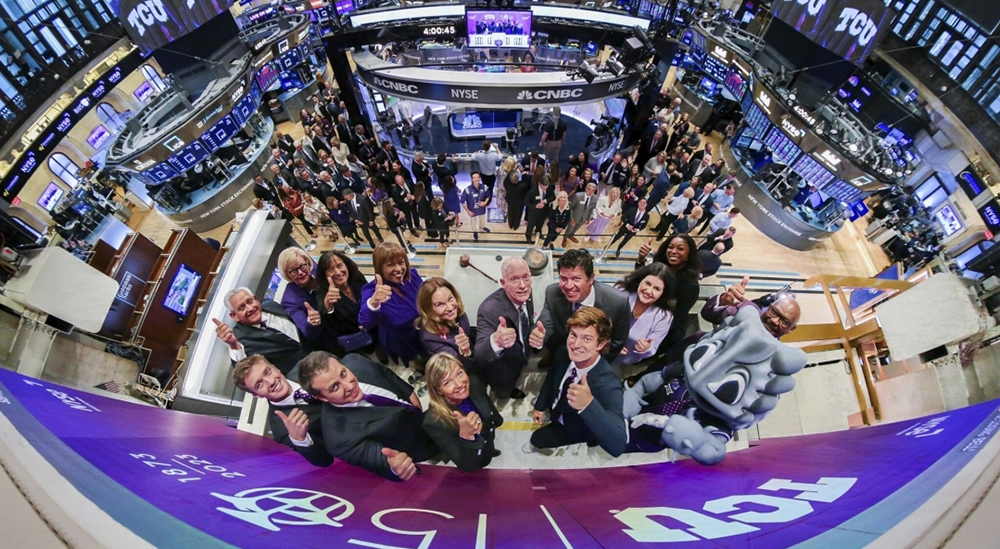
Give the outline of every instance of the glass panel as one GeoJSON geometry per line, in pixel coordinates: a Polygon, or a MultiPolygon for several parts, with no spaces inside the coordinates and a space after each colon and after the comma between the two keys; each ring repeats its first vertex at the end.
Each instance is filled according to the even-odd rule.
{"type": "Polygon", "coordinates": [[[962,70],[962,68],[958,66],[956,66],[950,71],[949,72],[949,77],[954,80],[958,80],[962,70]]]}
{"type": "Polygon", "coordinates": [[[922,21],[929,13],[932,8],[933,4],[933,2],[928,2],[927,4],[919,16],[918,19],[922,21]]]}
{"type": "Polygon", "coordinates": [[[946,190],[940,187],[939,189],[922,201],[922,205],[933,210],[939,205],[947,199],[948,194],[946,190]]]}
{"type": "Polygon", "coordinates": [[[949,47],[946,54],[942,58],[942,64],[946,67],[950,66],[963,48],[964,44],[961,42],[956,41],[949,47]]]}
{"type": "Polygon", "coordinates": [[[18,19],[23,16],[23,12],[14,0],[2,0],[3,7],[4,7],[7,14],[13,19],[18,19]]]}
{"type": "Polygon", "coordinates": [[[962,57],[962,59],[958,62],[957,67],[960,69],[964,69],[968,64],[971,58],[967,55],[962,57]]]}
{"type": "Polygon", "coordinates": [[[951,40],[952,36],[949,32],[943,31],[938,37],[933,47],[931,48],[930,53],[933,56],[939,56],[948,42],[951,40]]]}
{"type": "Polygon", "coordinates": [[[965,80],[962,85],[965,90],[970,91],[982,73],[982,68],[975,68],[969,75],[965,80]]]}
{"type": "Polygon", "coordinates": [[[87,21],[91,30],[98,30],[99,26],[92,14],[88,11],[89,12],[84,12],[84,16],[87,21]]]}
{"type": "Polygon", "coordinates": [[[993,115],[1000,113],[1000,96],[990,103],[990,104],[986,109],[993,115]]]}
{"type": "Polygon", "coordinates": [[[47,27],[42,27],[39,32],[53,50],[58,57],[63,57],[66,53],[66,51],[49,28],[47,27]]]}
{"type": "Polygon", "coordinates": [[[78,46],[78,42],[61,18],[53,18],[53,23],[59,33],[70,47],[74,47],[78,46]]]}
{"type": "Polygon", "coordinates": [[[919,21],[915,21],[911,26],[909,32],[906,34],[905,39],[908,40],[912,39],[912,38],[918,29],[920,24],[919,25],[919,21]]]}
{"type": "Polygon", "coordinates": [[[995,57],[1000,53],[1000,49],[997,45],[993,45],[987,54],[978,65],[985,67],[990,65],[995,57]]]}
{"type": "Polygon", "coordinates": [[[986,39],[984,35],[979,35],[975,40],[974,42],[975,46],[980,47],[984,44],[986,39]]]}
{"type": "Polygon", "coordinates": [[[952,15],[948,17],[946,21],[947,25],[954,27],[958,21],[958,19],[957,15],[952,14],[952,15]]]}
{"type": "Polygon", "coordinates": [[[969,39],[973,39],[977,34],[976,30],[972,27],[971,26],[966,29],[964,33],[965,37],[969,39]]]}
{"type": "Polygon", "coordinates": [[[79,167],[70,159],[65,155],[61,153],[53,153],[48,160],[48,167],[57,177],[72,188],[75,188],[78,184],[78,180],[75,174],[79,171],[79,167]]]}
{"type": "Polygon", "coordinates": [[[936,19],[932,21],[929,27],[929,28],[933,30],[937,28],[940,23],[940,19],[936,19]]]}
{"type": "Polygon", "coordinates": [[[901,35],[902,27],[903,29],[903,25],[904,24],[900,23],[893,28],[893,33],[899,35],[901,35]]]}

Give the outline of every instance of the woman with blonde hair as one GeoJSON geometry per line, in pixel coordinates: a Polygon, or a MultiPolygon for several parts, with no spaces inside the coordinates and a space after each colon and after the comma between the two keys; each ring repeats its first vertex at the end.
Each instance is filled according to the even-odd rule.
{"type": "Polygon", "coordinates": [[[500,455],[494,444],[496,430],[504,421],[487,393],[485,384],[477,377],[466,372],[457,358],[447,353],[437,353],[428,360],[426,368],[426,377],[429,399],[429,410],[424,414],[423,429],[435,442],[443,455],[454,463],[462,471],[471,472],[489,465],[493,458],[500,455]]]}
{"type": "Polygon", "coordinates": [[[424,349],[428,355],[444,352],[459,358],[467,370],[475,364],[472,358],[472,343],[474,335],[460,295],[453,285],[446,279],[439,277],[433,277],[426,280],[421,287],[417,297],[418,318],[414,324],[420,331],[420,339],[424,349]]]}
{"type": "Polygon", "coordinates": [[[335,163],[339,166],[346,166],[348,162],[347,158],[350,153],[348,146],[340,141],[339,137],[334,137],[331,142],[331,155],[335,163]]]}
{"type": "Polygon", "coordinates": [[[608,193],[598,199],[595,219],[588,226],[589,236],[589,240],[594,243],[598,243],[610,221],[620,215],[622,210],[622,202],[620,199],[620,189],[616,187],[611,187],[608,193]]]}
{"type": "Polygon", "coordinates": [[[498,209],[506,214],[508,208],[506,187],[505,183],[508,175],[513,171],[518,164],[514,157],[508,155],[495,172],[495,180],[497,184],[495,191],[495,204],[498,209]]]}
{"type": "Polygon", "coordinates": [[[555,193],[555,199],[551,205],[551,209],[549,213],[548,230],[548,234],[544,242],[543,247],[548,247],[554,249],[553,243],[556,239],[558,235],[562,233],[568,225],[570,217],[570,210],[568,206],[568,194],[564,191],[559,191],[555,193]]]}

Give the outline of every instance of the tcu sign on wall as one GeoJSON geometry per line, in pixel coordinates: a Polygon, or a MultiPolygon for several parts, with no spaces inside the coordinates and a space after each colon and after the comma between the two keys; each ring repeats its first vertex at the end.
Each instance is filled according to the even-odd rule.
{"type": "Polygon", "coordinates": [[[773,7],[776,16],[825,48],[854,63],[860,63],[865,58],[893,17],[894,11],[886,6],[881,0],[778,0],[773,7]]]}
{"type": "Polygon", "coordinates": [[[121,0],[111,4],[133,42],[146,52],[159,48],[187,34],[217,15],[227,8],[227,3],[222,0],[121,0]]]}
{"type": "Polygon", "coordinates": [[[516,86],[492,85],[462,82],[447,82],[448,75],[467,75],[463,72],[434,71],[427,69],[410,69],[429,73],[437,82],[429,82],[400,76],[397,71],[379,73],[365,68],[358,64],[358,74],[365,83],[378,90],[391,95],[444,103],[501,107],[509,106],[516,107],[590,102],[618,96],[634,87],[639,81],[641,75],[630,75],[596,81],[591,84],[581,81],[546,83],[534,85],[521,83],[516,86]]]}

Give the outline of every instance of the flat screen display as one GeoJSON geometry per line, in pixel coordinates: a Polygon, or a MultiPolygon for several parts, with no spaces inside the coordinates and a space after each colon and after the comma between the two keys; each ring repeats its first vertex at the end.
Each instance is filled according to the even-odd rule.
{"type": "Polygon", "coordinates": [[[289,70],[295,67],[301,63],[301,53],[297,48],[289,51],[282,55],[279,59],[280,66],[282,70],[289,70]]]}
{"type": "Polygon", "coordinates": [[[717,87],[717,83],[709,77],[703,77],[700,82],[699,87],[706,95],[711,96],[715,95],[717,87]]]}
{"type": "Polygon", "coordinates": [[[352,11],[354,9],[353,0],[336,0],[335,5],[336,12],[338,16],[341,16],[352,11]]]}
{"type": "Polygon", "coordinates": [[[951,204],[946,204],[935,213],[935,218],[941,226],[946,237],[954,234],[961,230],[964,226],[959,217],[956,213],[951,204]]]}
{"type": "Polygon", "coordinates": [[[480,10],[469,9],[466,14],[467,19],[468,45],[474,48],[528,48],[530,44],[532,13],[528,11],[480,10]]]}
{"type": "Polygon", "coordinates": [[[47,211],[51,211],[53,207],[57,204],[64,194],[63,189],[53,182],[50,182],[37,201],[37,205],[47,211]]]}
{"type": "Polygon", "coordinates": [[[153,89],[152,85],[148,82],[144,82],[133,91],[133,95],[140,101],[144,101],[153,94],[153,89]]]}
{"type": "Polygon", "coordinates": [[[781,131],[776,127],[772,127],[764,139],[764,143],[769,147],[775,160],[785,164],[790,164],[801,154],[801,149],[781,131]]]}
{"type": "Polygon", "coordinates": [[[267,91],[277,79],[280,71],[276,69],[272,64],[274,62],[268,62],[258,70],[256,77],[257,82],[262,90],[267,91]]]}
{"type": "Polygon", "coordinates": [[[170,164],[163,162],[143,172],[144,177],[157,184],[162,183],[179,175],[175,169],[170,164]]]}
{"type": "Polygon", "coordinates": [[[747,90],[747,82],[737,68],[730,68],[729,72],[724,82],[724,88],[735,96],[737,101],[742,102],[747,90]]]}
{"type": "Polygon", "coordinates": [[[199,138],[208,146],[210,151],[215,151],[233,135],[239,130],[239,126],[236,124],[231,115],[226,115],[199,138]]]}
{"type": "Polygon", "coordinates": [[[98,124],[91,132],[87,138],[87,142],[96,150],[99,150],[111,135],[104,125],[98,124]]]}
{"type": "Polygon", "coordinates": [[[256,103],[252,95],[248,94],[235,105],[232,112],[232,115],[238,127],[242,127],[253,114],[256,109],[256,103]]]}
{"type": "Polygon", "coordinates": [[[186,172],[199,162],[209,155],[209,152],[201,142],[196,140],[183,148],[180,152],[169,158],[167,162],[180,173],[186,172]]]}
{"type": "Polygon", "coordinates": [[[792,167],[793,171],[801,176],[808,182],[822,188],[837,179],[832,173],[811,157],[807,155],[802,155],[795,163],[792,167]]]}
{"type": "Polygon", "coordinates": [[[706,73],[719,82],[725,81],[729,72],[729,66],[716,58],[716,57],[709,55],[704,58],[703,68],[706,73]]]}
{"type": "Polygon", "coordinates": [[[747,110],[746,121],[749,129],[753,132],[754,136],[760,138],[764,135],[771,124],[768,118],[762,110],[754,104],[751,104],[747,110]]]}
{"type": "Polygon", "coordinates": [[[179,267],[172,281],[163,304],[168,309],[182,316],[186,315],[195,297],[197,289],[200,283],[202,276],[198,273],[182,263],[179,267]]]}

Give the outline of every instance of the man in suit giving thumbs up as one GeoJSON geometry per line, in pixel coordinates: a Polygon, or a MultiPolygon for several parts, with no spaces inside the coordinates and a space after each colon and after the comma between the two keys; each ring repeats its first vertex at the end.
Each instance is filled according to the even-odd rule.
{"type": "Polygon", "coordinates": [[[621,383],[608,362],[601,354],[609,345],[612,333],[611,321],[603,311],[595,307],[581,307],[567,321],[568,334],[566,342],[568,360],[557,360],[547,374],[534,407],[533,420],[541,425],[547,412],[550,422],[534,432],[529,440],[534,448],[552,448],[585,442],[590,446],[599,446],[616,458],[625,451],[628,439],[628,433],[622,410],[623,398],[621,383]]]}
{"type": "Polygon", "coordinates": [[[492,389],[496,398],[524,398],[526,394],[515,386],[521,373],[528,360],[530,348],[527,342],[534,326],[534,310],[532,298],[532,277],[525,259],[518,257],[508,257],[501,265],[500,288],[488,296],[478,307],[476,337],[473,354],[484,379],[492,389]]]}

